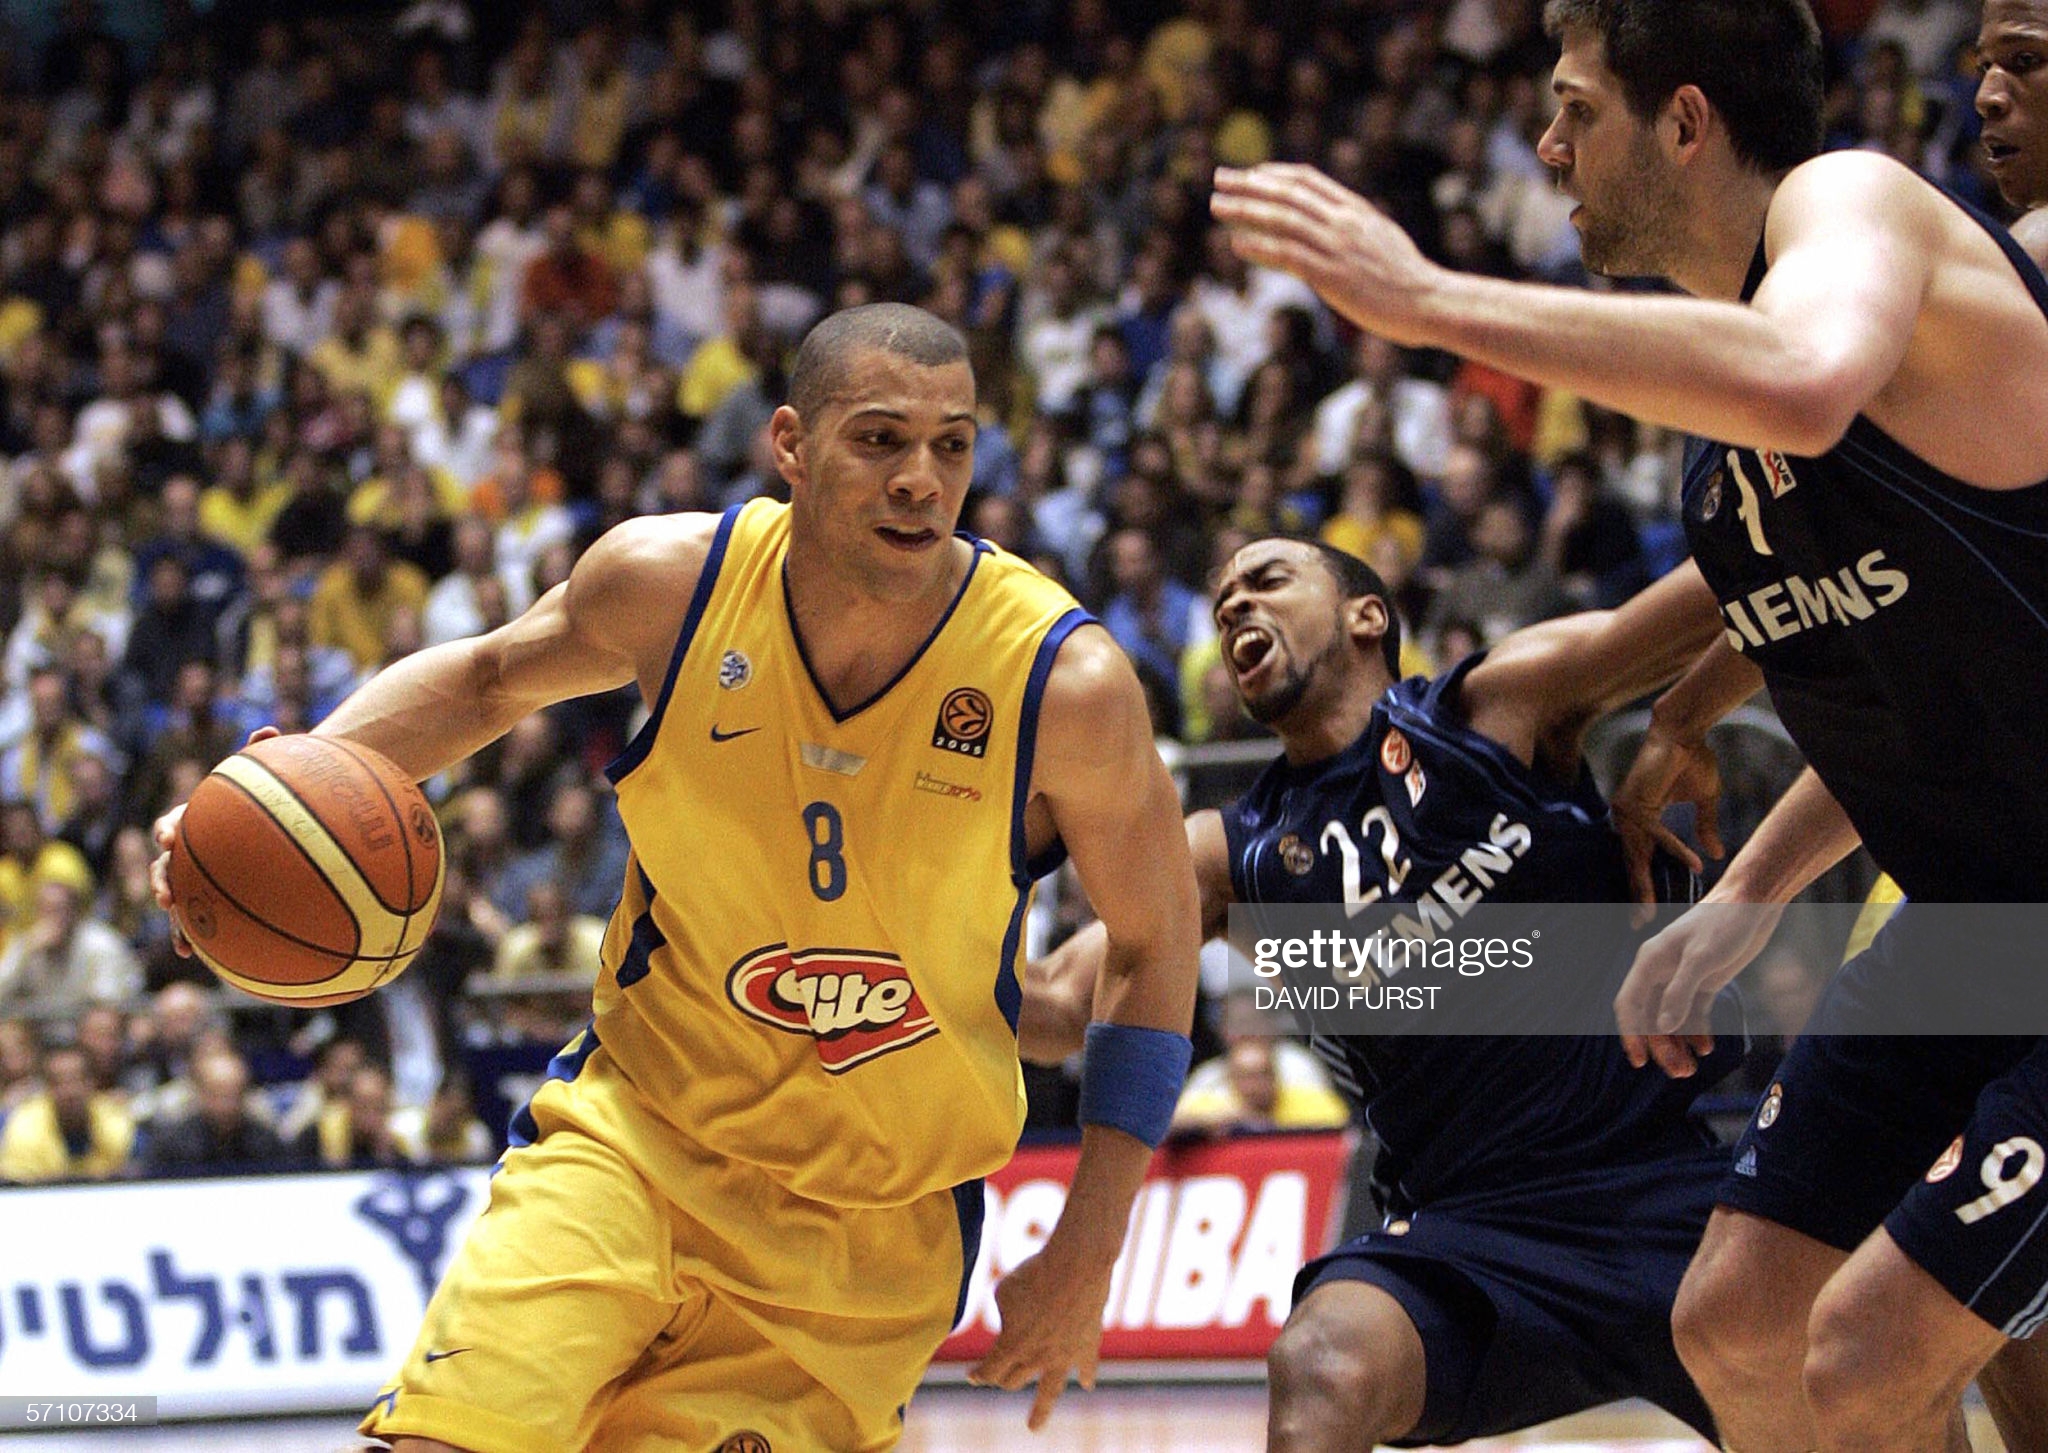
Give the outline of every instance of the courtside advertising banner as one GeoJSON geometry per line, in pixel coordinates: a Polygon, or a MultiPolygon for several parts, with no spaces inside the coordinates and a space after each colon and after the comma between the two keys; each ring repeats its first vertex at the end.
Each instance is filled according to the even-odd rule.
{"type": "Polygon", "coordinates": [[[430,1293],[489,1194],[486,1168],[408,1173],[341,1174],[0,1190],[0,1393],[31,1397],[156,1397],[162,1418],[363,1409],[411,1346],[430,1293]]]}
{"type": "MultiPolygon", "coordinates": [[[[1289,1312],[1293,1278],[1303,1262],[1334,1245],[1354,1141],[1349,1134],[1331,1132],[1248,1137],[1206,1142],[1172,1140],[1160,1150],[1136,1203],[1107,1304],[1102,1355],[1105,1361],[1263,1359],[1289,1312]]],[[[1059,1217],[1078,1157],[1076,1147],[1026,1147],[986,1182],[984,1229],[962,1323],[941,1349],[939,1361],[977,1360],[990,1348],[1000,1326],[994,1294],[996,1280],[1041,1248],[1059,1217]]]]}

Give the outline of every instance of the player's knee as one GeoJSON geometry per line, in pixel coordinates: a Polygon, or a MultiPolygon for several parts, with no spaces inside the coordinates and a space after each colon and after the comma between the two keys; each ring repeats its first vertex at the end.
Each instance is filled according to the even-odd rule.
{"type": "Polygon", "coordinates": [[[1800,1364],[1802,1327],[1773,1316],[1767,1299],[1757,1295],[1757,1284],[1735,1257],[1701,1255],[1686,1272],[1672,1311],[1673,1344],[1688,1372],[1705,1392],[1732,1384],[1754,1385],[1761,1376],[1795,1374],[1800,1364]]]}
{"type": "Polygon", "coordinates": [[[1271,1411],[1276,1447],[1321,1447],[1303,1436],[1314,1430],[1342,1430],[1352,1445],[1366,1446],[1407,1434],[1421,1417],[1424,1382],[1419,1356],[1411,1368],[1396,1339],[1372,1337],[1350,1319],[1317,1314],[1312,1310],[1292,1316],[1268,1354],[1271,1411]]]}
{"type": "Polygon", "coordinates": [[[1807,1332],[1802,1378],[1806,1398],[1818,1427],[1832,1445],[1877,1448],[1891,1446],[1896,1429],[1942,1426],[1949,1412],[1958,1405],[1969,1376],[1947,1377],[1938,1360],[1921,1356],[1883,1318],[1883,1310],[1855,1290],[1832,1282],[1816,1300],[1807,1332]]]}

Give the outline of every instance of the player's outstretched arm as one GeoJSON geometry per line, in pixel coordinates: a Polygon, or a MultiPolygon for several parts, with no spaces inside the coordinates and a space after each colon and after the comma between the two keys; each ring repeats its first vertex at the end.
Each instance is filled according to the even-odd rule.
{"type": "MultiPolygon", "coordinates": [[[[1100,920],[1088,924],[1047,956],[1026,966],[1018,1036],[1020,1057],[1034,1064],[1056,1064],[1082,1050],[1087,1026],[1094,1019],[1097,996],[1109,950],[1109,933],[1100,920]]],[[[1229,869],[1227,843],[1221,813],[1209,808],[1187,816],[1185,829],[1198,887],[1203,942],[1224,933],[1228,907],[1234,898],[1229,869]]]]}
{"type": "Polygon", "coordinates": [[[1201,934],[1199,897],[1176,793],[1154,748],[1147,713],[1134,671],[1105,632],[1087,626],[1064,642],[1041,708],[1032,791],[1043,798],[1100,918],[1106,940],[1083,1088],[1084,1144],[1063,1214],[1042,1251],[1002,1279],[996,1294],[1003,1325],[995,1345],[971,1374],[976,1381],[1014,1389],[1034,1381],[1039,1386],[1029,1425],[1042,1426],[1071,1372],[1093,1384],[1110,1277],[1154,1146],[1163,1135],[1187,1067],[1201,934]]]}
{"type": "Polygon", "coordinates": [[[1639,1068],[1652,1059],[1675,1078],[1693,1074],[1698,1055],[1712,1047],[1712,1036],[1699,1031],[1712,1000],[1767,944],[1786,903],[1860,844],[1860,834],[1812,768],[1807,768],[1766,816],[1712,890],[1682,917],[1643,945],[1614,1003],[1626,1055],[1639,1068]]]}
{"type": "Polygon", "coordinates": [[[1575,614],[1527,627],[1508,635],[1465,680],[1464,705],[1472,726],[1528,762],[1539,758],[1569,776],[1585,733],[1597,718],[1673,681],[1722,635],[1721,617],[1714,596],[1695,565],[1688,561],[1616,609],[1575,614]]]}
{"type": "Polygon", "coordinates": [[[1428,261],[1394,222],[1313,168],[1285,163],[1218,172],[1212,212],[1230,227],[1240,256],[1295,273],[1358,326],[1407,344],[1441,348],[1643,419],[1737,445],[1811,456],[1826,452],[1890,381],[1906,354],[1937,251],[1939,198],[1896,162],[1868,153],[1834,153],[1794,169],[1776,191],[1767,221],[1770,274],[1750,306],[1690,298],[1611,295],[1455,273],[1428,261]]]}
{"type": "Polygon", "coordinates": [[[636,679],[657,687],[718,521],[712,515],[635,518],[608,531],[578,561],[568,581],[551,590],[515,620],[493,632],[422,650],[381,671],[342,703],[315,731],[360,742],[390,757],[417,780],[440,772],[500,737],[525,716],[560,701],[616,688],[636,679]]]}
{"type": "MultiPolygon", "coordinates": [[[[705,563],[718,520],[712,515],[683,515],[630,520],[606,532],[578,562],[569,580],[548,592],[516,620],[491,633],[424,649],[377,673],[316,727],[317,733],[356,740],[385,754],[417,780],[434,775],[502,735],[527,714],[560,700],[615,688],[639,676],[645,690],[658,685],[687,602],[705,563]]],[[[159,906],[171,908],[167,858],[184,810],[182,803],[156,819],[153,836],[160,851],[150,870],[159,906]]],[[[173,941],[180,954],[189,952],[180,932],[173,941]]],[[[251,740],[274,732],[262,727],[251,740]]]]}

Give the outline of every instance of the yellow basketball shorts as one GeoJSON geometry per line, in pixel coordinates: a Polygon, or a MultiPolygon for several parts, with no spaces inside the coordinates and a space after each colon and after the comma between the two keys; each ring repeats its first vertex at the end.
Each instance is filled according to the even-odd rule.
{"type": "Polygon", "coordinates": [[[365,1435],[429,1437],[475,1453],[826,1453],[891,1449],[900,1438],[903,1409],[953,1322],[979,1224],[980,1186],[937,1192],[903,1207],[856,1211],[800,1200],[753,1168],[711,1159],[658,1120],[593,1040],[569,1079],[548,1080],[529,1106],[538,1137],[508,1152],[493,1178],[490,1202],[436,1291],[411,1354],[360,1425],[365,1435]]]}

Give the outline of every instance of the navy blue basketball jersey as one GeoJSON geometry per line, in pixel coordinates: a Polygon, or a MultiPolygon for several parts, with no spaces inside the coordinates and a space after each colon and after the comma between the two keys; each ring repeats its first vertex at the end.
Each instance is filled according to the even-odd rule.
{"type": "MultiPolygon", "coordinates": [[[[1720,602],[1729,643],[1761,668],[1786,730],[1850,817],[1876,860],[1913,899],[1936,902],[2037,901],[2048,895],[2048,733],[2048,481],[2010,492],[1976,488],[1943,474],[1859,415],[1839,444],[1816,459],[1695,441],[1684,472],[1683,516],[1693,555],[1720,602]]],[[[2003,229],[1966,207],[2004,248],[2038,304],[2048,313],[2048,282],[2003,229]]],[[[1765,270],[1761,248],[1743,297],[1752,296],[1765,270]]]]}
{"type": "MultiPolygon", "coordinates": [[[[1630,895],[1621,849],[1588,769],[1570,783],[1554,781],[1465,724],[1459,690],[1478,655],[1441,678],[1404,680],[1383,694],[1364,733],[1346,749],[1316,764],[1273,763],[1244,796],[1222,809],[1235,898],[1246,904],[1445,901],[1447,897],[1516,904],[1628,902],[1630,895]]],[[[1739,1044],[1716,1053],[1707,1073],[1686,1082],[1629,1067],[1615,1035],[1436,1035],[1316,1036],[1313,1043],[1383,1144],[1373,1177],[1381,1203],[1392,1215],[1463,1194],[1488,1192],[1703,1145],[1707,1138],[1687,1114],[1702,1087],[1739,1058],[1739,1044]]],[[[1606,963],[1574,984],[1610,999],[1632,959],[1633,937],[1619,938],[1606,963]]],[[[1531,972],[1523,985],[1534,1017],[1540,999],[1561,987],[1531,972]]]]}

